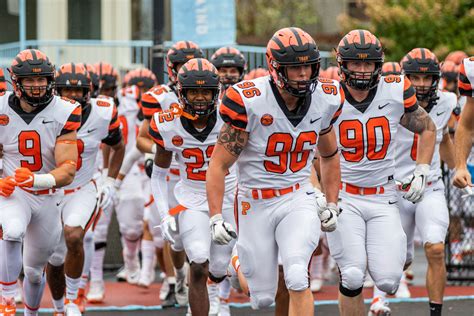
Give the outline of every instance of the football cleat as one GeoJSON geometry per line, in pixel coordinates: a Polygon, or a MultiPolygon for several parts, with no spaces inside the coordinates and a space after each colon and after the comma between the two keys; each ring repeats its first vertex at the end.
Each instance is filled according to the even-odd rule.
{"type": "Polygon", "coordinates": [[[170,289],[169,284],[166,277],[163,280],[160,290],[159,297],[161,301],[165,300],[165,299],[167,296],[170,289]]]}
{"type": "Polygon", "coordinates": [[[186,275],[182,278],[176,278],[176,290],[175,295],[177,303],[181,306],[186,306],[188,303],[188,288],[186,284],[186,275]]]}
{"type": "Polygon", "coordinates": [[[387,316],[391,315],[391,311],[388,305],[388,302],[383,299],[382,297],[378,296],[373,299],[369,310],[368,316],[387,316]]]}
{"type": "Polygon", "coordinates": [[[310,288],[311,292],[315,293],[320,292],[323,284],[324,283],[322,279],[316,278],[317,279],[312,279],[310,283],[310,288]]]}
{"type": "Polygon", "coordinates": [[[118,282],[126,282],[127,275],[127,271],[125,267],[125,266],[121,268],[116,275],[116,278],[118,282]]]}
{"type": "Polygon", "coordinates": [[[411,294],[409,290],[408,285],[406,281],[402,280],[399,285],[399,287],[395,294],[396,298],[410,298],[411,296],[411,294]]]}
{"type": "Polygon", "coordinates": [[[14,298],[4,298],[4,296],[1,300],[0,305],[0,315],[5,316],[15,316],[16,314],[16,304],[14,298]]]}
{"type": "Polygon", "coordinates": [[[104,282],[103,280],[99,280],[97,281],[91,281],[89,291],[86,297],[88,302],[94,304],[102,303],[105,297],[105,289],[104,282]]]}
{"type": "Polygon", "coordinates": [[[65,310],[65,316],[82,316],[82,314],[78,307],[74,302],[70,301],[66,301],[65,310]]]}
{"type": "Polygon", "coordinates": [[[83,313],[85,312],[86,304],[85,289],[81,288],[79,288],[78,292],[78,296],[76,300],[74,300],[74,303],[78,306],[81,313],[83,313]]]}

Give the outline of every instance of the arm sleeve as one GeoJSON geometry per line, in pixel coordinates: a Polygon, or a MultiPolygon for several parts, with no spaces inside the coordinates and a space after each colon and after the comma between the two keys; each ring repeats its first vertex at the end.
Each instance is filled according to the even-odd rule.
{"type": "Polygon", "coordinates": [[[80,105],[78,105],[72,112],[68,118],[59,136],[67,134],[71,132],[76,131],[78,130],[81,124],[81,119],[82,109],[80,105]]]}
{"type": "Polygon", "coordinates": [[[405,76],[404,79],[403,97],[404,111],[407,112],[411,112],[415,111],[418,107],[418,102],[416,98],[416,92],[410,80],[405,76]]]}
{"type": "Polygon", "coordinates": [[[226,91],[219,109],[223,121],[229,124],[233,127],[237,129],[247,131],[247,122],[248,124],[247,112],[241,96],[233,87],[229,87],[226,91]]]}
{"type": "Polygon", "coordinates": [[[129,150],[126,154],[119,172],[119,174],[126,175],[127,175],[130,170],[132,167],[143,155],[138,149],[135,145],[131,150],[129,150]]]}
{"type": "Polygon", "coordinates": [[[110,122],[108,130],[108,134],[107,137],[102,140],[102,143],[107,144],[105,145],[113,146],[119,143],[122,139],[122,134],[120,128],[120,122],[118,118],[118,114],[116,106],[114,105],[111,122],[110,122]]]}
{"type": "Polygon", "coordinates": [[[168,197],[168,183],[166,179],[168,172],[168,168],[164,168],[158,167],[155,163],[153,166],[153,170],[151,178],[151,187],[152,193],[156,207],[160,216],[160,222],[167,215],[169,210],[168,197]]]}

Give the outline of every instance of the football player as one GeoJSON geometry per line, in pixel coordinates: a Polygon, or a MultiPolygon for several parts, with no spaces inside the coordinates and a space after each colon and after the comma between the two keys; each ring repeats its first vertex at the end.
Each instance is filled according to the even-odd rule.
{"type": "Polygon", "coordinates": [[[6,92],[0,99],[0,142],[3,146],[4,177],[0,186],[2,190],[0,220],[3,236],[3,253],[0,257],[0,283],[2,287],[2,298],[1,309],[4,315],[15,315],[16,308],[13,297],[16,293],[16,285],[22,266],[22,244],[24,244],[23,267],[25,273],[24,284],[25,315],[37,315],[45,282],[44,267],[59,241],[61,230],[60,204],[61,198],[57,190],[72,183],[75,176],[78,156],[76,133],[81,121],[81,107],[77,102],[54,95],[55,68],[45,54],[36,49],[27,49],[19,53],[12,62],[10,71],[14,93],[6,92]]]}
{"type": "MultiPolygon", "coordinates": [[[[442,91],[438,88],[440,79],[440,67],[437,57],[427,48],[415,48],[402,58],[401,65],[403,73],[412,82],[420,106],[424,108],[429,114],[436,126],[436,147],[427,177],[424,196],[419,203],[413,204],[402,197],[409,189],[398,186],[398,202],[403,228],[407,236],[407,251],[406,266],[410,265],[413,261],[414,251],[414,239],[415,227],[420,233],[428,264],[426,279],[431,315],[441,315],[443,296],[446,279],[446,272],[444,258],[444,242],[449,223],[449,213],[445,195],[445,189],[442,179],[440,160],[444,161],[451,170],[454,166],[454,149],[447,126],[451,113],[457,102],[457,98],[454,93],[442,91]]],[[[395,141],[396,146],[395,167],[395,180],[401,183],[406,183],[416,167],[416,162],[418,150],[418,135],[399,125],[397,137],[395,141]]],[[[374,300],[378,297],[385,297],[385,293],[374,288],[374,300]]],[[[373,314],[377,315],[375,306],[370,308],[373,314]]],[[[402,282],[400,286],[406,287],[406,283],[402,282]]]]}
{"type": "Polygon", "coordinates": [[[401,75],[401,68],[399,63],[395,62],[385,62],[382,67],[382,71],[381,75],[383,76],[394,75],[401,75]]]}
{"type": "Polygon", "coordinates": [[[251,305],[254,309],[266,307],[273,303],[277,289],[278,275],[278,252],[281,257],[286,285],[290,292],[289,315],[313,315],[314,305],[309,285],[308,266],[312,255],[318,244],[321,226],[326,230],[334,230],[337,224],[338,209],[337,204],[340,176],[337,144],[332,124],[339,115],[344,97],[337,82],[330,80],[318,81],[320,62],[319,50],[309,34],[298,28],[291,27],[278,30],[267,44],[267,62],[271,76],[262,77],[234,85],[227,90],[220,107],[220,115],[226,123],[221,129],[206,176],[211,232],[214,242],[225,245],[232,240],[235,232],[232,226],[222,216],[226,174],[233,164],[237,162],[239,184],[235,210],[239,237],[237,243],[241,271],[248,282],[251,305]],[[316,194],[309,180],[316,145],[321,155],[322,184],[325,189],[327,202],[320,206],[316,205],[316,194]]]}
{"type": "MultiPolygon", "coordinates": [[[[209,214],[205,188],[206,172],[218,135],[223,123],[216,110],[221,90],[220,77],[216,68],[207,59],[197,58],[189,61],[182,66],[178,74],[178,93],[181,106],[162,113],[155,113],[150,124],[150,134],[157,146],[152,177],[152,190],[161,219],[161,231],[166,240],[173,243],[175,234],[179,233],[180,239],[190,263],[189,301],[191,313],[195,315],[209,315],[209,301],[207,293],[207,277],[217,283],[223,280],[227,275],[233,243],[223,246],[212,244],[209,227],[209,214]],[[168,184],[166,179],[174,151],[176,153],[180,174],[180,181],[175,185],[174,193],[179,204],[170,211],[167,200],[168,184]],[[183,113],[175,118],[175,111],[183,113]]],[[[231,169],[226,177],[226,186],[224,208],[224,216],[227,221],[233,222],[233,199],[237,182],[235,170],[231,169]]]]}
{"type": "MultiPolygon", "coordinates": [[[[172,105],[178,105],[179,101],[177,93],[177,80],[178,72],[185,63],[191,59],[196,58],[201,58],[203,54],[202,50],[194,43],[190,41],[179,41],[173,45],[167,53],[166,60],[167,70],[169,82],[165,84],[153,88],[143,95],[141,102],[144,119],[141,126],[137,140],[137,148],[142,152],[146,154],[145,163],[148,166],[153,166],[153,161],[157,146],[153,141],[149,134],[149,126],[154,113],[169,110],[172,105]]],[[[170,248],[169,243],[165,243],[164,247],[165,265],[164,269],[167,276],[163,285],[162,290],[169,290],[160,292],[160,299],[164,302],[163,306],[174,306],[176,302],[180,305],[186,305],[188,302],[188,296],[186,284],[185,256],[184,249],[178,239],[170,248]],[[176,278],[172,267],[167,262],[167,258],[170,254],[171,256],[176,273],[176,278]]],[[[169,169],[168,197],[169,209],[175,207],[178,203],[175,198],[174,193],[174,188],[180,177],[180,171],[177,163],[174,158],[169,169]]],[[[154,236],[155,243],[159,244],[162,238],[160,229],[153,228],[161,224],[161,219],[158,212],[150,212],[148,220],[148,225],[150,230],[154,236]]]]}
{"type": "MultiPolygon", "coordinates": [[[[47,270],[48,282],[53,296],[55,311],[59,313],[64,311],[63,300],[64,293],[66,292],[66,304],[65,311],[66,315],[80,315],[77,304],[84,308],[84,294],[82,290],[78,301],[78,293],[80,278],[82,274],[88,275],[88,266],[83,274],[84,262],[84,255],[83,242],[84,236],[94,222],[96,216],[97,190],[93,175],[95,171],[95,162],[101,143],[111,147],[110,167],[108,173],[109,181],[114,182],[120,168],[125,150],[116,107],[112,98],[103,97],[99,98],[90,98],[90,80],[89,75],[84,65],[80,64],[69,63],[61,66],[56,74],[56,89],[59,95],[81,103],[82,113],[81,125],[77,132],[78,152],[78,159],[76,175],[73,182],[64,188],[64,197],[60,205],[62,222],[64,226],[62,238],[52,257],[50,258],[47,270]],[[64,271],[66,275],[64,280],[64,271]]],[[[109,190],[102,190],[102,200],[109,200],[109,190]]]]}
{"type": "Polygon", "coordinates": [[[436,127],[426,111],[418,105],[414,89],[407,77],[394,75],[381,77],[384,54],[379,40],[367,30],[352,30],[342,38],[337,48],[337,59],[339,66],[342,86],[346,97],[342,112],[334,126],[341,150],[341,178],[340,206],[344,210],[339,219],[338,228],[333,232],[327,234],[330,251],[340,269],[339,308],[341,315],[361,315],[365,313],[362,292],[365,274],[367,269],[377,287],[387,293],[394,294],[398,288],[406,257],[406,236],[403,230],[398,208],[396,187],[394,179],[395,165],[395,141],[399,123],[411,132],[419,134],[419,148],[415,167],[412,175],[404,185],[410,188],[403,196],[411,202],[416,203],[422,198],[435,145],[436,127]]]}
{"type": "Polygon", "coordinates": [[[224,89],[222,90],[224,91],[229,87],[234,84],[243,80],[245,74],[246,68],[246,60],[242,53],[235,48],[231,47],[221,47],[213,54],[210,60],[217,69],[224,89]]]}
{"type": "Polygon", "coordinates": [[[467,164],[468,157],[472,148],[472,135],[474,131],[474,91],[473,87],[474,81],[474,56],[463,60],[460,66],[458,86],[460,94],[466,97],[466,103],[462,111],[460,120],[455,134],[456,152],[456,172],[453,181],[454,185],[460,188],[466,188],[469,194],[472,194],[472,179],[474,172],[474,163],[467,164]]]}

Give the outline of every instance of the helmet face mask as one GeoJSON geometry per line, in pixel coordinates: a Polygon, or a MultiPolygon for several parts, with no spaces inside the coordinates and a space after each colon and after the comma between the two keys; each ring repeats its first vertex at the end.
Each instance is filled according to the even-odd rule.
{"type": "Polygon", "coordinates": [[[366,30],[357,30],[352,30],[342,38],[336,50],[337,56],[336,58],[340,68],[341,80],[347,86],[360,91],[369,91],[377,86],[382,72],[382,68],[384,61],[384,53],[379,40],[373,34],[366,30]],[[349,69],[348,64],[350,61],[357,62],[375,63],[374,71],[353,71],[349,69]]]}
{"type": "Polygon", "coordinates": [[[417,100],[423,102],[427,102],[431,99],[435,97],[438,88],[440,77],[434,75],[412,74],[407,74],[407,76],[411,81],[416,93],[417,100]],[[431,84],[427,85],[417,83],[423,81],[423,77],[430,77],[425,79],[430,79],[431,84]]]}
{"type": "Polygon", "coordinates": [[[177,85],[178,95],[181,103],[184,107],[184,111],[195,117],[201,117],[210,115],[216,110],[221,90],[220,78],[216,68],[211,63],[205,59],[197,58],[189,61],[179,70],[177,85]]]}
{"type": "Polygon", "coordinates": [[[320,67],[320,54],[317,45],[311,36],[301,29],[294,27],[279,29],[268,42],[266,55],[268,68],[273,82],[281,89],[296,97],[303,97],[313,92],[316,88],[320,67]],[[304,80],[296,80],[289,78],[287,66],[297,67],[306,65],[311,67],[311,73],[308,79],[304,80]]]}
{"type": "Polygon", "coordinates": [[[20,52],[12,62],[10,70],[12,84],[16,95],[19,99],[23,100],[31,106],[35,107],[47,105],[54,98],[55,74],[55,68],[46,55],[40,51],[35,49],[28,49],[20,52]]]}
{"type": "Polygon", "coordinates": [[[224,88],[225,89],[229,88],[232,85],[237,83],[243,79],[243,72],[242,72],[236,67],[230,66],[232,67],[222,67],[218,68],[218,70],[221,82],[224,88]]]}

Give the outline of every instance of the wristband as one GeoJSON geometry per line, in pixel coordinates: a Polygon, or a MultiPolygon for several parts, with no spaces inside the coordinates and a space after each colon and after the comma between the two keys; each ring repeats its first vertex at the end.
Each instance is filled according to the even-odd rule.
{"type": "Polygon", "coordinates": [[[56,181],[53,175],[49,173],[45,174],[36,174],[34,175],[33,184],[33,188],[40,189],[50,189],[56,186],[56,181]]]}

